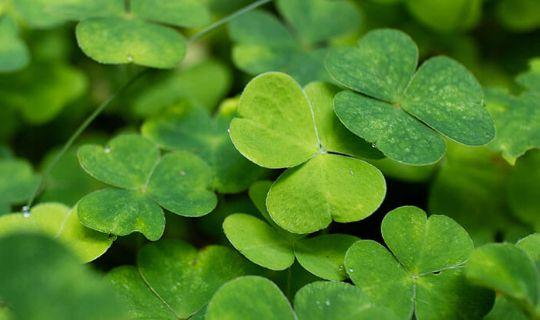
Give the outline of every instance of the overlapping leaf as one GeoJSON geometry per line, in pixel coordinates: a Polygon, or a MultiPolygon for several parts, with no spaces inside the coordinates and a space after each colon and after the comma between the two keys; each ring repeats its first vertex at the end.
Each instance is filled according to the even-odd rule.
{"type": "Polygon", "coordinates": [[[278,0],[277,9],[285,19],[288,25],[284,24],[272,15],[263,11],[257,11],[251,12],[233,21],[230,26],[230,32],[232,39],[237,43],[233,49],[233,59],[239,68],[253,75],[270,71],[280,71],[290,74],[303,85],[315,80],[330,80],[324,68],[324,57],[331,49],[327,47],[321,47],[320,44],[342,35],[354,32],[359,27],[360,16],[354,5],[347,1],[309,0],[278,0]]]}
{"type": "Polygon", "coordinates": [[[110,141],[106,148],[96,145],[87,145],[80,148],[78,153],[81,166],[93,177],[113,187],[100,190],[85,196],[78,204],[80,221],[86,226],[99,231],[122,236],[138,230],[151,240],[156,240],[161,237],[165,224],[165,218],[161,207],[179,215],[193,217],[205,215],[215,207],[217,200],[215,194],[210,190],[212,175],[211,170],[205,162],[198,157],[188,152],[175,152],[161,156],[158,147],[150,141],[138,135],[120,135],[110,141]]]}
{"type": "Polygon", "coordinates": [[[343,222],[358,221],[370,215],[382,202],[386,189],[383,176],[376,168],[365,162],[342,154],[358,156],[356,151],[361,150],[363,156],[377,156],[373,149],[363,141],[345,133],[342,129],[332,129],[338,124],[332,119],[331,104],[333,91],[323,84],[313,84],[307,87],[305,92],[290,76],[280,73],[266,73],[252,80],[247,86],[240,100],[237,117],[231,121],[230,134],[235,147],[247,158],[261,166],[269,168],[292,168],[285,171],[271,187],[266,202],[270,216],[281,228],[294,233],[309,233],[326,228],[332,221],[343,222]],[[346,145],[355,145],[357,149],[353,150],[333,142],[351,140],[346,145]],[[344,134],[338,138],[328,138],[334,135],[344,134]]]}
{"type": "Polygon", "coordinates": [[[142,134],[165,149],[189,151],[201,157],[212,167],[213,175],[213,188],[221,193],[237,193],[245,190],[264,173],[264,169],[248,161],[234,148],[227,131],[231,120],[235,113],[236,102],[231,102],[232,106],[225,103],[213,119],[205,109],[189,106],[174,108],[169,112],[146,121],[142,128],[142,134]]]}
{"type": "Polygon", "coordinates": [[[452,59],[442,56],[429,59],[417,71],[418,50],[414,42],[405,34],[397,30],[383,29],[372,31],[362,38],[356,48],[345,48],[329,55],[326,64],[329,73],[340,83],[349,89],[338,94],[334,100],[336,114],[344,125],[355,134],[372,143],[387,156],[400,162],[417,165],[424,165],[436,162],[444,155],[445,147],[441,134],[451,139],[467,145],[483,145],[492,140],[494,133],[493,121],[483,106],[483,91],[474,77],[461,65],[452,59]]]}
{"type": "Polygon", "coordinates": [[[14,21],[8,16],[0,17],[0,72],[9,72],[24,68],[29,63],[30,57],[29,51],[26,45],[18,36],[18,29],[14,21]]]}
{"type": "Polygon", "coordinates": [[[208,302],[216,290],[228,281],[247,273],[248,267],[245,261],[231,249],[220,246],[210,246],[198,251],[190,245],[181,241],[164,240],[159,242],[145,246],[138,254],[138,267],[128,266],[117,267],[108,273],[106,277],[113,285],[117,294],[122,300],[123,304],[129,307],[130,319],[186,319],[202,309],[208,302]]]}
{"type": "Polygon", "coordinates": [[[536,231],[540,231],[540,190],[539,186],[540,176],[540,150],[534,150],[518,160],[510,176],[508,184],[508,198],[510,207],[515,215],[522,221],[533,227],[536,231]]]}
{"type": "Polygon", "coordinates": [[[383,237],[390,251],[378,243],[370,240],[362,240],[355,243],[347,252],[345,259],[346,269],[354,284],[362,289],[375,304],[383,305],[392,310],[399,319],[410,319],[414,314],[417,319],[479,319],[491,309],[493,297],[489,292],[468,284],[463,275],[462,268],[473,248],[473,244],[466,231],[451,219],[445,216],[434,215],[428,218],[421,209],[414,207],[401,207],[387,214],[383,221],[381,229],[383,237]]]}
{"type": "Polygon", "coordinates": [[[311,238],[303,239],[282,229],[271,220],[266,209],[265,200],[271,185],[271,181],[259,181],[250,188],[250,196],[265,218],[266,222],[252,215],[237,213],[229,216],[224,220],[223,229],[228,239],[236,249],[251,261],[266,268],[274,270],[283,270],[291,267],[295,259],[307,270],[317,276],[324,279],[337,281],[346,279],[346,273],[343,266],[343,262],[346,250],[359,239],[355,236],[342,234],[331,234],[321,235],[311,238]]]}
{"type": "Polygon", "coordinates": [[[30,164],[24,160],[7,158],[5,159],[0,159],[0,215],[11,212],[11,205],[19,204],[27,200],[35,189],[39,181],[39,176],[35,174],[30,164]]]}
{"type": "Polygon", "coordinates": [[[78,218],[77,208],[71,209],[62,204],[56,203],[46,203],[35,206],[31,210],[29,216],[26,216],[21,213],[16,213],[0,216],[0,236],[4,236],[16,233],[29,232],[43,233],[53,238],[55,238],[66,246],[70,248],[81,261],[88,262],[97,258],[107,251],[113,242],[114,238],[87,228],[81,225],[78,218]]]}

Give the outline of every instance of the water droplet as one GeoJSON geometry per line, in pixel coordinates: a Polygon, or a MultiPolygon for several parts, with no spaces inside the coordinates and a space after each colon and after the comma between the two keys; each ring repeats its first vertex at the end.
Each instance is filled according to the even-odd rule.
{"type": "Polygon", "coordinates": [[[186,172],[185,171],[181,171],[180,174],[181,176],[185,176],[186,174],[186,172]]]}
{"type": "Polygon", "coordinates": [[[325,303],[327,306],[330,306],[330,301],[328,300],[326,300],[325,303]]]}
{"type": "Polygon", "coordinates": [[[348,273],[353,273],[354,271],[351,267],[349,270],[348,268],[348,273]]]}
{"type": "Polygon", "coordinates": [[[349,169],[349,173],[352,177],[354,175],[354,171],[353,173],[352,169],[349,169]]]}
{"type": "Polygon", "coordinates": [[[31,213],[30,211],[30,207],[25,205],[24,207],[23,205],[22,212],[24,217],[26,218],[30,217],[31,213]]]}
{"type": "Polygon", "coordinates": [[[230,128],[229,129],[228,127],[227,132],[230,133],[230,128]]]}
{"type": "Polygon", "coordinates": [[[376,144],[374,143],[370,145],[374,148],[376,148],[376,144]]]}
{"type": "Polygon", "coordinates": [[[128,62],[132,62],[133,61],[133,57],[130,55],[128,55],[127,60],[128,62]]]}
{"type": "Polygon", "coordinates": [[[105,154],[106,153],[110,153],[111,152],[111,148],[108,146],[107,145],[104,149],[105,154]]]}

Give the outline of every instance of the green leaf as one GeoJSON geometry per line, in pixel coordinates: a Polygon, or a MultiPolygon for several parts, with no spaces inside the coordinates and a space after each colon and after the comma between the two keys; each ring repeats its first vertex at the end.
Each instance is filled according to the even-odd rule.
{"type": "Polygon", "coordinates": [[[303,320],[332,320],[345,319],[368,320],[374,319],[387,320],[399,319],[391,312],[385,308],[374,306],[365,293],[359,288],[346,283],[336,282],[315,282],[305,286],[296,293],[294,301],[294,306],[298,319],[303,320]]]}
{"type": "Polygon", "coordinates": [[[444,155],[444,142],[436,131],[463,144],[474,145],[482,145],[488,143],[494,137],[494,127],[488,112],[483,108],[483,92],[476,80],[465,68],[455,61],[445,57],[437,57],[429,59],[415,73],[418,57],[418,51],[414,42],[405,34],[396,30],[383,29],[370,32],[360,40],[358,47],[340,50],[330,54],[326,60],[327,69],[336,80],[345,86],[357,92],[345,91],[338,94],[335,99],[335,111],[342,123],[352,132],[377,146],[385,155],[400,162],[417,165],[426,165],[437,161],[444,155]]]}
{"type": "Polygon", "coordinates": [[[508,243],[500,244],[488,244],[476,249],[472,254],[466,268],[466,275],[473,282],[491,289],[498,292],[515,303],[514,307],[520,308],[527,313],[533,319],[540,316],[539,308],[540,278],[539,271],[534,262],[524,251],[513,245],[508,243]]]}
{"type": "Polygon", "coordinates": [[[39,177],[33,171],[32,167],[27,161],[19,159],[0,159],[0,209],[5,212],[0,212],[0,215],[4,213],[9,213],[11,205],[19,204],[30,198],[36,187],[39,182],[39,177]]]}
{"type": "Polygon", "coordinates": [[[434,30],[441,33],[449,33],[468,30],[477,25],[482,15],[482,0],[441,0],[437,1],[423,0],[410,0],[405,2],[408,9],[415,18],[425,25],[434,30]]]}
{"type": "Polygon", "coordinates": [[[146,121],[141,130],[144,135],[166,149],[177,150],[183,150],[191,152],[206,160],[213,170],[213,188],[222,193],[237,193],[246,189],[266,171],[253,164],[243,157],[234,147],[228,135],[227,130],[232,116],[221,113],[212,119],[205,109],[193,107],[185,107],[146,121]]]}
{"type": "Polygon", "coordinates": [[[132,318],[143,318],[184,319],[194,314],[206,305],[216,290],[228,281],[245,274],[247,269],[245,261],[232,250],[221,246],[210,246],[198,251],[193,247],[185,242],[170,240],[166,240],[153,244],[146,245],[138,254],[138,268],[125,266],[114,269],[105,277],[114,285],[117,294],[128,307],[132,318]]]}
{"type": "Polygon", "coordinates": [[[415,207],[400,207],[387,214],[383,221],[381,229],[383,237],[390,251],[372,240],[362,240],[355,243],[347,252],[345,259],[346,269],[354,284],[364,291],[375,304],[384,305],[390,309],[401,319],[409,319],[414,313],[418,319],[465,319],[480,318],[491,309],[492,295],[487,291],[470,285],[463,278],[462,268],[473,248],[472,241],[464,229],[448,217],[433,215],[428,219],[423,211],[415,207]]]}
{"type": "Polygon", "coordinates": [[[157,0],[130,0],[131,12],[136,16],[146,20],[168,24],[180,27],[201,27],[210,22],[210,14],[204,4],[197,0],[171,0],[167,1],[157,0]]]}
{"type": "Polygon", "coordinates": [[[510,175],[508,183],[508,202],[513,213],[522,221],[532,226],[536,231],[540,231],[540,216],[537,209],[540,208],[540,188],[538,188],[538,181],[540,181],[540,151],[535,150],[529,152],[523,157],[518,160],[510,175]]]}
{"type": "Polygon", "coordinates": [[[540,58],[534,58],[529,61],[529,70],[523,73],[519,74],[516,78],[516,82],[517,82],[528,90],[532,92],[540,93],[540,58]]]}
{"type": "Polygon", "coordinates": [[[516,246],[526,252],[529,256],[536,264],[539,271],[540,269],[540,233],[536,233],[528,236],[519,240],[516,244],[516,246]]]}
{"type": "MultiPolygon", "coordinates": [[[[296,167],[285,171],[270,189],[266,202],[271,218],[282,228],[293,233],[305,234],[326,228],[334,220],[340,222],[358,221],[370,215],[381,203],[386,190],[384,178],[378,170],[364,161],[335,154],[328,154],[336,145],[325,146],[325,142],[331,143],[332,139],[320,142],[318,132],[322,131],[326,138],[332,137],[327,118],[321,117],[321,109],[330,107],[319,105],[317,115],[323,130],[318,129],[311,102],[296,82],[290,76],[280,73],[267,73],[252,80],[247,86],[241,97],[237,118],[231,120],[230,135],[234,145],[245,157],[262,166],[270,168],[296,167]]],[[[317,104],[327,103],[330,99],[320,100],[316,93],[317,87],[311,87],[310,92],[317,104]]]]}
{"type": "Polygon", "coordinates": [[[297,167],[289,169],[278,178],[269,191],[267,199],[267,206],[272,219],[281,227],[289,232],[302,234],[309,233],[326,228],[333,221],[344,223],[362,220],[372,214],[383,201],[386,190],[384,178],[378,170],[366,162],[357,159],[331,154],[320,154],[309,161],[297,167]]]}
{"type": "Polygon", "coordinates": [[[318,151],[318,139],[314,125],[309,102],[298,83],[288,75],[280,73],[267,73],[253,79],[246,87],[240,99],[238,110],[238,117],[233,119],[230,126],[230,134],[235,147],[247,158],[258,165],[269,168],[283,168],[295,166],[306,161],[318,151]]]}
{"type": "Polygon", "coordinates": [[[30,60],[30,54],[26,45],[18,36],[18,31],[14,21],[9,16],[0,17],[0,72],[14,72],[27,66],[30,60]]]}
{"type": "Polygon", "coordinates": [[[172,68],[178,65],[185,55],[186,47],[186,42],[183,36],[171,28],[135,19],[128,20],[121,18],[95,18],[82,21],[77,26],[76,30],[77,40],[84,53],[98,62],[108,64],[120,64],[131,63],[156,68],[172,68]]]}
{"type": "Polygon", "coordinates": [[[194,217],[207,214],[216,206],[217,200],[215,194],[209,190],[212,176],[210,169],[199,157],[186,152],[176,152],[160,157],[159,150],[153,143],[138,135],[120,135],[110,141],[106,148],[92,144],[79,148],[79,159],[83,169],[98,180],[123,189],[107,188],[87,195],[79,202],[79,213],[82,224],[98,231],[120,235],[126,235],[136,231],[143,233],[149,240],[158,240],[164,231],[165,219],[160,206],[178,215],[194,217]]]}
{"type": "Polygon", "coordinates": [[[91,1],[81,0],[47,0],[47,7],[48,11],[57,16],[76,21],[80,21],[93,18],[112,17],[119,17],[123,15],[125,11],[125,2],[122,0],[95,0],[91,1]]]}
{"type": "Polygon", "coordinates": [[[77,208],[71,209],[62,204],[56,203],[43,203],[32,208],[28,217],[20,213],[16,213],[0,216],[0,236],[4,236],[16,233],[27,232],[39,232],[55,238],[71,249],[82,262],[88,262],[93,260],[104,254],[114,241],[114,237],[99,233],[85,227],[80,224],[77,213],[77,208]]]}
{"type": "Polygon", "coordinates": [[[509,29],[517,31],[532,31],[540,26],[540,4],[534,0],[502,0],[497,3],[495,12],[503,26],[507,27],[509,29]]]}
{"type": "Polygon", "coordinates": [[[294,313],[287,299],[275,284],[265,278],[254,276],[244,276],[228,282],[217,291],[210,301],[205,319],[208,320],[237,319],[252,320],[291,320],[295,319],[294,313]]]}
{"type": "Polygon", "coordinates": [[[527,151],[534,148],[540,148],[540,103],[537,95],[528,93],[525,93],[517,97],[508,94],[502,91],[496,90],[489,90],[487,93],[487,108],[491,113],[494,120],[497,131],[495,139],[490,143],[490,147],[496,150],[501,151],[503,156],[510,164],[514,164],[517,159],[527,151]]]}
{"type": "Polygon", "coordinates": [[[1,301],[7,304],[14,319],[44,320],[63,319],[111,319],[125,319],[125,309],[113,295],[110,288],[100,275],[81,265],[79,258],[75,257],[69,250],[52,239],[42,235],[20,234],[0,238],[0,292],[1,301]]]}
{"type": "Polygon", "coordinates": [[[17,16],[19,17],[32,28],[41,29],[46,29],[58,26],[65,21],[64,18],[55,14],[49,10],[50,0],[11,0],[13,8],[17,16]]]}
{"type": "Polygon", "coordinates": [[[299,37],[304,44],[312,45],[332,38],[338,36],[356,31],[359,27],[360,17],[357,8],[349,1],[306,0],[278,0],[277,5],[278,9],[287,21],[297,33],[299,37]]]}

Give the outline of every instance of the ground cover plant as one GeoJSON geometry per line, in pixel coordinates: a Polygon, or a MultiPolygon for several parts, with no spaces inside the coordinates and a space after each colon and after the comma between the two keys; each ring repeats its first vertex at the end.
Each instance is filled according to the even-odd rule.
{"type": "Polygon", "coordinates": [[[540,319],[540,2],[531,0],[0,0],[0,320],[52,319],[365,320],[540,319]]]}

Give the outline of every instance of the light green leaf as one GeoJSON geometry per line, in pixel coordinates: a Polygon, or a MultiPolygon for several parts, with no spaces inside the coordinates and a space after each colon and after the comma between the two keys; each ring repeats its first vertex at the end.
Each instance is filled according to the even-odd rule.
{"type": "Polygon", "coordinates": [[[434,215],[428,219],[423,211],[415,207],[400,207],[387,214],[383,221],[381,229],[384,239],[390,250],[371,240],[362,240],[355,243],[347,252],[345,259],[345,266],[354,284],[360,287],[375,303],[387,306],[401,319],[410,319],[414,313],[419,320],[428,319],[473,319],[480,318],[490,310],[493,297],[488,291],[472,286],[463,279],[462,268],[473,248],[472,242],[464,229],[448,217],[434,215]]]}
{"type": "Polygon", "coordinates": [[[72,254],[70,250],[61,245],[56,241],[42,235],[24,234],[19,234],[0,238],[0,294],[1,300],[9,306],[9,310],[15,319],[42,320],[75,319],[87,320],[94,319],[114,320],[119,319],[125,319],[125,309],[114,296],[111,289],[101,276],[80,264],[80,260],[72,254]]]}
{"type": "Polygon", "coordinates": [[[32,167],[27,161],[19,159],[0,159],[0,207],[6,212],[0,212],[0,214],[7,213],[10,211],[9,207],[15,204],[19,204],[27,200],[31,196],[39,182],[39,177],[33,171],[32,167]]]}
{"type": "Polygon", "coordinates": [[[186,45],[184,37],[173,29],[163,26],[135,19],[130,20],[119,18],[97,18],[82,21],[78,24],[76,30],[77,40],[84,53],[100,63],[111,64],[135,63],[139,65],[157,68],[171,68],[177,66],[185,55],[186,45]]]}
{"type": "Polygon", "coordinates": [[[25,232],[40,232],[57,239],[72,250],[82,262],[88,262],[97,258],[108,250],[115,238],[89,229],[80,224],[77,213],[77,208],[71,209],[62,204],[56,203],[45,203],[33,207],[30,212],[30,216],[25,216],[20,213],[16,213],[0,216],[0,236],[4,236],[16,233],[25,232]]]}
{"type": "Polygon", "coordinates": [[[346,280],[347,276],[343,263],[347,249],[360,239],[354,236],[343,234],[326,234],[310,238],[298,240],[294,248],[295,255],[300,265],[310,272],[319,277],[324,279],[336,281],[346,280]]]}
{"type": "Polygon", "coordinates": [[[17,17],[19,17],[32,28],[41,29],[46,29],[58,26],[66,20],[62,17],[57,15],[49,11],[50,0],[11,0],[12,5],[17,17]]]}
{"type": "Polygon", "coordinates": [[[146,20],[168,24],[180,27],[201,27],[210,22],[210,14],[205,5],[197,0],[170,0],[166,1],[160,0],[130,0],[131,12],[136,16],[146,20]]]}
{"type": "Polygon", "coordinates": [[[273,182],[269,180],[263,180],[255,182],[251,185],[248,191],[249,197],[255,206],[259,211],[259,212],[266,220],[266,221],[274,226],[276,226],[269,214],[266,205],[266,200],[268,192],[270,189],[273,182]]]}
{"type": "Polygon", "coordinates": [[[370,215],[378,208],[384,197],[386,190],[385,180],[381,173],[371,165],[361,160],[332,154],[321,154],[302,165],[288,170],[280,176],[272,186],[268,194],[267,201],[268,210],[273,220],[281,227],[289,232],[302,234],[314,232],[326,228],[333,220],[342,223],[362,220],[370,215]]]}
{"type": "Polygon", "coordinates": [[[30,54],[26,45],[18,36],[18,31],[14,21],[9,16],[2,16],[0,19],[0,72],[12,72],[23,68],[28,65],[30,58],[30,54]]]}
{"type": "Polygon", "coordinates": [[[120,296],[126,305],[130,306],[131,316],[135,318],[155,318],[158,314],[164,319],[185,319],[194,314],[206,305],[216,290],[228,281],[245,274],[247,270],[247,266],[244,260],[231,249],[220,246],[209,246],[197,252],[195,248],[185,242],[169,240],[165,240],[154,244],[147,245],[138,253],[138,268],[130,267],[122,267],[114,269],[107,275],[107,279],[111,282],[116,289],[116,293],[120,296]]]}
{"type": "Polygon", "coordinates": [[[476,249],[472,254],[466,268],[466,275],[473,282],[491,289],[495,290],[507,298],[514,301],[514,307],[520,308],[527,313],[533,319],[540,316],[539,300],[540,286],[540,276],[539,271],[536,267],[534,262],[524,251],[513,245],[508,243],[500,244],[488,244],[476,249]]]}
{"type": "Polygon", "coordinates": [[[254,276],[244,276],[228,282],[217,291],[210,301],[205,319],[208,320],[233,320],[237,319],[250,320],[295,320],[295,315],[287,299],[275,284],[265,278],[254,276]]]}
{"type": "Polygon", "coordinates": [[[444,143],[435,130],[463,144],[480,145],[488,143],[494,137],[494,127],[488,112],[484,110],[482,89],[472,75],[458,63],[446,57],[436,57],[426,61],[415,74],[418,57],[418,51],[414,42],[406,35],[400,31],[388,29],[381,29],[370,32],[361,39],[357,48],[350,48],[337,51],[329,55],[326,62],[328,71],[339,83],[368,97],[347,90],[339,94],[335,98],[335,111],[342,123],[352,132],[377,146],[385,155],[400,162],[416,165],[426,165],[437,161],[444,155],[444,143]]]}
{"type": "Polygon", "coordinates": [[[205,159],[212,168],[213,174],[213,188],[222,193],[233,193],[240,192],[246,189],[265,172],[263,168],[256,166],[243,157],[234,147],[228,135],[227,130],[232,116],[219,114],[212,119],[205,109],[193,107],[186,107],[163,115],[146,121],[141,130],[144,135],[166,149],[190,151],[205,159]]]}
{"type": "Polygon", "coordinates": [[[496,15],[502,24],[511,30],[520,31],[532,31],[540,26],[540,3],[534,0],[502,0],[497,2],[496,11],[496,15]]]}
{"type": "Polygon", "coordinates": [[[296,293],[294,301],[294,305],[297,316],[299,320],[333,320],[344,319],[367,320],[375,319],[384,320],[391,320],[398,319],[393,313],[384,308],[374,306],[368,297],[359,288],[346,283],[336,282],[315,282],[305,286],[296,293]]]}
{"type": "Polygon", "coordinates": [[[540,181],[540,150],[535,150],[529,152],[524,156],[518,160],[510,175],[508,183],[508,202],[513,213],[522,221],[533,227],[536,231],[540,231],[540,215],[538,209],[540,206],[540,189],[537,182],[540,181]]]}
{"type": "Polygon", "coordinates": [[[516,78],[516,82],[523,86],[526,90],[540,94],[540,57],[530,59],[529,64],[529,70],[523,73],[519,74],[516,78]]]}
{"type": "Polygon", "coordinates": [[[160,157],[158,148],[150,141],[137,135],[121,135],[111,140],[106,148],[95,145],[82,146],[79,150],[79,159],[83,168],[90,174],[101,181],[127,190],[109,188],[98,191],[84,197],[79,204],[80,221],[86,226],[104,232],[120,235],[126,235],[137,230],[151,240],[158,240],[163,233],[165,220],[160,206],[178,215],[194,217],[209,213],[216,205],[217,199],[214,193],[209,191],[212,177],[210,169],[206,163],[195,155],[185,152],[176,152],[160,157]]]}
{"type": "Polygon", "coordinates": [[[125,12],[125,2],[122,0],[95,0],[91,1],[81,0],[47,0],[47,11],[54,15],[76,21],[80,21],[93,18],[112,17],[121,17],[125,12]]]}
{"type": "Polygon", "coordinates": [[[253,79],[246,87],[240,99],[238,110],[238,117],[232,120],[230,128],[231,138],[236,148],[247,158],[258,165],[269,168],[283,168],[295,166],[306,161],[318,151],[318,142],[309,102],[301,88],[296,81],[289,76],[281,73],[267,73],[253,79]]]}
{"type": "Polygon", "coordinates": [[[245,214],[234,214],[229,216],[224,220],[223,229],[228,239],[234,247],[251,261],[266,268],[273,270],[284,270],[288,268],[293,264],[295,257],[292,242],[281,234],[270,225],[253,216],[245,214]]]}
{"type": "Polygon", "coordinates": [[[304,44],[311,45],[342,35],[355,31],[359,28],[360,16],[356,7],[348,1],[308,0],[278,0],[277,7],[282,15],[297,33],[299,37],[304,44]]]}
{"type": "Polygon", "coordinates": [[[540,233],[536,233],[528,236],[519,240],[516,244],[516,246],[526,252],[529,256],[536,264],[539,271],[540,269],[540,233]]]}
{"type": "Polygon", "coordinates": [[[406,3],[407,7],[413,16],[423,24],[436,31],[442,33],[449,33],[468,30],[475,26],[480,20],[482,13],[482,0],[441,0],[437,1],[423,0],[408,0],[406,3]]]}

